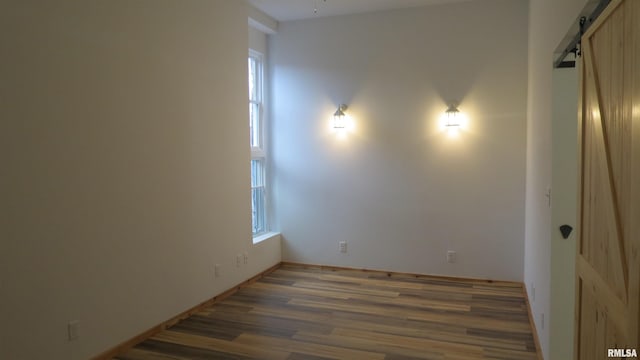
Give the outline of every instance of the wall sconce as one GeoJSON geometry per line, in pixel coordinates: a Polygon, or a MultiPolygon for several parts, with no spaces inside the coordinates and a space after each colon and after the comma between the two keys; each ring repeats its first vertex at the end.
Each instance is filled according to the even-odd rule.
{"type": "Polygon", "coordinates": [[[446,119],[445,126],[450,130],[458,129],[460,127],[461,123],[461,116],[460,112],[455,104],[452,103],[447,109],[445,112],[446,116],[446,119]]]}
{"type": "Polygon", "coordinates": [[[462,112],[458,108],[456,103],[452,102],[447,108],[444,113],[441,114],[439,118],[439,126],[440,130],[447,133],[449,137],[456,138],[461,131],[467,130],[468,126],[468,117],[462,112]]]}
{"type": "Polygon", "coordinates": [[[333,128],[336,129],[344,129],[346,126],[346,116],[344,112],[347,108],[347,105],[343,104],[340,104],[338,108],[334,114],[333,115],[333,128]]]}

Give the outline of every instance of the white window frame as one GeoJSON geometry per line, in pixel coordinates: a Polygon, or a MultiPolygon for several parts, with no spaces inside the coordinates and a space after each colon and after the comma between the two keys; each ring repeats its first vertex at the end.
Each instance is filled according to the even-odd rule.
{"type": "MultiPolygon", "coordinates": [[[[265,133],[266,126],[266,122],[264,98],[264,69],[265,67],[263,54],[249,48],[248,60],[252,58],[257,62],[256,73],[256,82],[255,86],[257,86],[256,99],[251,99],[251,95],[248,94],[250,108],[253,104],[258,106],[258,140],[258,147],[249,141],[251,152],[251,160],[258,160],[262,162],[262,172],[264,216],[264,229],[254,233],[253,218],[253,205],[252,208],[252,233],[254,238],[261,236],[270,231],[269,210],[268,166],[267,149],[266,143],[267,137],[265,133]]],[[[253,124],[250,124],[250,131],[253,131],[253,124]]],[[[251,189],[253,194],[254,187],[252,183],[251,189]]],[[[250,122],[252,121],[250,114],[250,122]]]]}
{"type": "Polygon", "coordinates": [[[258,132],[258,142],[259,146],[254,146],[250,142],[252,157],[266,157],[265,138],[264,131],[265,127],[264,96],[264,82],[263,78],[264,68],[264,55],[251,49],[249,51],[249,58],[254,58],[258,65],[256,70],[257,74],[257,79],[256,84],[258,89],[255,100],[249,99],[249,103],[252,104],[258,105],[258,121],[259,125],[258,132]]]}

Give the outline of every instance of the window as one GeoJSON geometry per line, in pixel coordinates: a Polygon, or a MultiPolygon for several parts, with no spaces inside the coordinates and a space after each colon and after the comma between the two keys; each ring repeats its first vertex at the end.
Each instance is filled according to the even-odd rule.
{"type": "Polygon", "coordinates": [[[262,141],[262,102],[262,55],[254,51],[250,51],[248,62],[249,86],[249,98],[250,130],[250,144],[253,151],[262,150],[263,146],[262,141]]]}
{"type": "Polygon", "coordinates": [[[251,187],[252,209],[252,223],[253,235],[258,235],[267,231],[266,220],[266,197],[264,175],[264,170],[265,168],[263,159],[251,159],[251,187]]]}
{"type": "Polygon", "coordinates": [[[268,231],[267,216],[266,157],[265,137],[263,130],[265,126],[264,122],[263,95],[263,56],[259,53],[250,50],[248,59],[249,121],[250,134],[249,138],[251,150],[251,188],[252,210],[252,232],[254,236],[259,235],[268,231]]]}

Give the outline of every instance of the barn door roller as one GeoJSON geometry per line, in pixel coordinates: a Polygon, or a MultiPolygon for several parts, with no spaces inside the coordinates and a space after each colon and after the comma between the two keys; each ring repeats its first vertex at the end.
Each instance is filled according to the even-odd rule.
{"type": "Polygon", "coordinates": [[[580,56],[581,37],[595,21],[611,1],[612,0],[601,0],[592,12],[587,16],[583,16],[579,18],[579,31],[574,35],[560,55],[554,62],[554,68],[560,68],[575,67],[575,61],[565,61],[567,56],[572,53],[576,56],[576,58],[580,56]]]}

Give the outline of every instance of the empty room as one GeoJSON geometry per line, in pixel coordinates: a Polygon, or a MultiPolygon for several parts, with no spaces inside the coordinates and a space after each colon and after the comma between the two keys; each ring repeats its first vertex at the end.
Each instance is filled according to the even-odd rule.
{"type": "Polygon", "coordinates": [[[0,137],[2,161],[0,176],[0,360],[362,359],[505,359],[588,360],[637,357],[640,344],[640,4],[637,0],[28,0],[1,0],[0,5],[0,137]]]}

